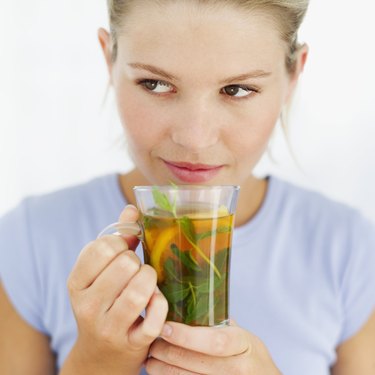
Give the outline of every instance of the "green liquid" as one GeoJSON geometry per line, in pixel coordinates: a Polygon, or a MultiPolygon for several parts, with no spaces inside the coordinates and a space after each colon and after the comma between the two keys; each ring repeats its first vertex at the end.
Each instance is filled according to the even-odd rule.
{"type": "Polygon", "coordinates": [[[168,301],[169,305],[169,311],[167,319],[174,321],[196,326],[211,326],[225,324],[228,318],[229,277],[228,279],[233,222],[233,215],[228,215],[215,218],[210,218],[203,214],[194,214],[174,217],[169,214],[163,216],[160,211],[153,210],[150,215],[143,215],[143,222],[145,237],[143,243],[145,262],[155,268],[158,276],[158,285],[168,301]]]}

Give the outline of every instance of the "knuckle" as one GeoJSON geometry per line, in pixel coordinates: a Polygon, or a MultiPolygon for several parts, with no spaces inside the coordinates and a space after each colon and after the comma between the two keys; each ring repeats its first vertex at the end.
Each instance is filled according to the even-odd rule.
{"type": "Polygon", "coordinates": [[[70,274],[66,282],[66,286],[68,291],[70,295],[73,295],[77,289],[75,285],[74,277],[70,274]]]}
{"type": "Polygon", "coordinates": [[[125,256],[127,256],[131,263],[135,265],[137,268],[138,270],[141,265],[141,262],[139,257],[137,256],[133,250],[126,250],[124,253],[125,256]]]}
{"type": "Polygon", "coordinates": [[[140,265],[139,261],[138,261],[126,251],[119,256],[117,260],[118,266],[119,267],[121,271],[123,271],[127,273],[135,274],[139,269],[140,265]]]}
{"type": "Polygon", "coordinates": [[[88,246],[88,248],[95,253],[96,256],[103,257],[111,259],[115,256],[120,252],[128,249],[126,241],[120,237],[115,235],[106,235],[92,242],[88,246]]]}
{"type": "Polygon", "coordinates": [[[82,292],[78,297],[75,302],[73,306],[74,312],[76,316],[82,320],[93,322],[97,321],[97,320],[100,315],[101,307],[103,303],[99,295],[91,294],[86,292],[82,292]]]}
{"type": "Polygon", "coordinates": [[[161,329],[158,329],[158,328],[146,325],[144,325],[141,330],[142,335],[145,341],[148,342],[152,341],[160,335],[160,333],[161,329]]]}
{"type": "Polygon", "coordinates": [[[157,296],[158,309],[161,313],[162,315],[165,314],[165,315],[167,314],[169,309],[169,305],[167,300],[163,294],[161,294],[157,296]]]}
{"type": "Polygon", "coordinates": [[[143,308],[147,305],[148,299],[143,293],[137,290],[128,290],[127,293],[127,303],[130,309],[134,309],[137,310],[141,308],[143,308]]]}
{"type": "Polygon", "coordinates": [[[169,346],[166,350],[166,355],[167,359],[171,361],[173,363],[177,362],[178,363],[187,359],[186,351],[181,347],[177,346],[169,346]]]}
{"type": "MultiPolygon", "coordinates": [[[[168,301],[166,299],[163,295],[157,295],[153,297],[154,299],[153,304],[154,302],[155,310],[157,311],[156,316],[157,314],[158,319],[160,319],[160,322],[164,322],[166,319],[169,309],[168,301]]],[[[157,333],[160,334],[160,333],[161,332],[157,333]]]]}
{"type": "Polygon", "coordinates": [[[95,257],[104,258],[110,260],[116,256],[118,252],[117,252],[115,248],[108,238],[104,237],[102,237],[94,242],[90,248],[91,249],[92,249],[93,254],[95,257]]]}
{"type": "Polygon", "coordinates": [[[142,265],[142,271],[146,273],[148,276],[149,277],[153,279],[156,285],[157,277],[157,273],[155,269],[151,266],[147,264],[143,264],[145,265],[142,265]]]}
{"type": "Polygon", "coordinates": [[[126,255],[122,254],[120,255],[119,255],[117,260],[116,261],[117,267],[122,271],[130,271],[132,267],[132,265],[129,259],[126,255]]]}

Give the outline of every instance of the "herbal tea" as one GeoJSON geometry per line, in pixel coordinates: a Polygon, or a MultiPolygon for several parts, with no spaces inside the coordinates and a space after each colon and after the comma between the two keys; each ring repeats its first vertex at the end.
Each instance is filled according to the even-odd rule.
{"type": "Polygon", "coordinates": [[[192,210],[190,206],[188,211],[180,209],[172,214],[170,210],[163,210],[159,208],[153,208],[143,215],[144,238],[143,243],[145,262],[153,266],[157,273],[159,287],[169,302],[169,311],[167,319],[191,325],[217,325],[225,323],[228,318],[228,278],[233,220],[233,215],[228,213],[227,209],[220,209],[213,219],[213,213],[192,210]]]}

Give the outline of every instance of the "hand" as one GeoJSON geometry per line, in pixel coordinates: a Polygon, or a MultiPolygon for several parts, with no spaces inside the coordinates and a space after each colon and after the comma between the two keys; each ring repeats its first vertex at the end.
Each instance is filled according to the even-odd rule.
{"type": "MultiPolygon", "coordinates": [[[[155,270],[147,265],[142,265],[139,259],[132,250],[128,250],[130,245],[133,249],[138,242],[135,237],[123,237],[115,235],[106,235],[88,244],[82,251],[74,268],[69,277],[68,284],[72,306],[78,324],[78,338],[71,354],[72,360],[86,368],[86,374],[138,374],[147,356],[150,344],[159,336],[166,318],[168,307],[167,301],[156,287],[157,276],[155,270]],[[146,319],[141,318],[140,314],[146,307],[146,319]]],[[[136,221],[138,217],[138,212],[134,206],[127,206],[121,215],[120,221],[136,221]]]]}
{"type": "Polygon", "coordinates": [[[231,322],[230,326],[221,328],[213,327],[191,327],[180,323],[168,322],[163,330],[162,336],[152,344],[146,366],[147,372],[151,375],[163,375],[167,374],[184,375],[226,375],[230,374],[243,375],[282,375],[276,367],[263,343],[255,336],[231,322]]]}

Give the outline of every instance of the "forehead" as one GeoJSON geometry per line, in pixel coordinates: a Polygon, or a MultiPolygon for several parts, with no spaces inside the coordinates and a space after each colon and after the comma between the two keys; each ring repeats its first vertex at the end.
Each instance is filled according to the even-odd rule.
{"type": "Polygon", "coordinates": [[[157,5],[153,2],[139,2],[126,17],[125,25],[120,34],[118,42],[119,46],[118,62],[131,62],[150,63],[178,72],[188,67],[190,71],[208,70],[222,74],[252,69],[275,70],[285,68],[285,43],[281,40],[279,32],[272,18],[265,13],[257,12],[250,12],[235,6],[208,6],[191,0],[167,2],[162,5],[157,5]]]}

